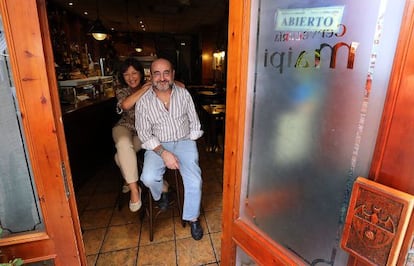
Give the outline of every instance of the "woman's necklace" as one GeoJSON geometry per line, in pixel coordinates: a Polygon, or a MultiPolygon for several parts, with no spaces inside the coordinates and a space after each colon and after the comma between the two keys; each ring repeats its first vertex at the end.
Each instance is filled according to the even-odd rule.
{"type": "Polygon", "coordinates": [[[164,107],[168,110],[169,108],[170,98],[170,94],[165,94],[163,95],[157,95],[158,99],[163,103],[164,107]]]}

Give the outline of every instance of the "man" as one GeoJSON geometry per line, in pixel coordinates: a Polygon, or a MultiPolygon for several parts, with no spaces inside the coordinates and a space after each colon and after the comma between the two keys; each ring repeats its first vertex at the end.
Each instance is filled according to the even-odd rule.
{"type": "Polygon", "coordinates": [[[185,89],[174,84],[174,78],[175,72],[171,64],[168,60],[160,58],[152,62],[150,70],[152,86],[141,98],[136,104],[136,119],[135,126],[143,148],[146,149],[143,168],[141,176],[141,180],[150,190],[153,197],[158,203],[161,209],[167,208],[168,204],[167,191],[163,190],[163,178],[166,168],[179,170],[183,179],[184,189],[184,202],[182,219],[190,223],[192,237],[196,240],[200,240],[204,234],[198,219],[200,211],[202,179],[201,178],[201,170],[198,163],[198,153],[196,141],[203,133],[200,122],[195,109],[194,103],[189,92],[185,89]]]}

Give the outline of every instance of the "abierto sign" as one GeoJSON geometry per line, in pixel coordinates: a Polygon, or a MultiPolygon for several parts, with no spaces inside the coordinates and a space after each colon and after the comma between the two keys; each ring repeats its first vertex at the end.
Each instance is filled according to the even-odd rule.
{"type": "Polygon", "coordinates": [[[344,6],[333,6],[329,7],[308,8],[290,9],[277,9],[275,16],[275,30],[282,31],[310,31],[329,30],[335,32],[338,30],[338,27],[341,23],[343,13],[344,9],[344,6]]]}

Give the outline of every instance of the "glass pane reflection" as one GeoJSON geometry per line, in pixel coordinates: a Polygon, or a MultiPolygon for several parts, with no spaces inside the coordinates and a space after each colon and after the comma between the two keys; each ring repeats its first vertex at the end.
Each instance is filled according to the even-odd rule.
{"type": "Polygon", "coordinates": [[[255,266],[257,265],[255,261],[239,247],[237,245],[236,254],[236,265],[239,266],[255,266]]]}
{"type": "Polygon", "coordinates": [[[0,16],[0,126],[0,147],[0,225],[3,231],[0,238],[10,237],[16,234],[27,232],[40,231],[44,228],[36,190],[34,184],[29,158],[27,153],[20,113],[16,97],[6,43],[2,19],[0,16]]]}
{"type": "Polygon", "coordinates": [[[49,259],[51,260],[39,261],[41,262],[36,262],[25,264],[23,265],[28,266],[53,266],[55,265],[54,260],[49,259]]]}

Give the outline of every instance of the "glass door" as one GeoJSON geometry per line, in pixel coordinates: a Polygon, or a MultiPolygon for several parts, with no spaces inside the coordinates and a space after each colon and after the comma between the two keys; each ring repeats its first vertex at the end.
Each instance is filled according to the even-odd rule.
{"type": "Polygon", "coordinates": [[[42,39],[42,31],[39,22],[47,21],[44,1],[0,0],[0,31],[0,136],[0,194],[0,262],[7,262],[16,258],[24,259],[25,265],[41,262],[45,265],[80,265],[84,255],[82,252],[83,244],[77,240],[76,235],[80,235],[80,227],[73,215],[73,188],[66,167],[66,161],[62,155],[66,152],[60,149],[63,129],[54,111],[56,104],[48,77],[54,75],[50,62],[52,51],[47,45],[47,40],[42,39]]]}
{"type": "Polygon", "coordinates": [[[0,120],[2,125],[0,128],[1,141],[0,166],[0,180],[1,184],[0,191],[0,199],[1,203],[0,210],[0,224],[2,232],[1,237],[3,239],[13,237],[23,233],[32,232],[44,232],[44,224],[42,215],[39,204],[39,199],[34,182],[33,173],[30,162],[21,115],[11,70],[10,58],[6,43],[3,24],[0,17],[0,82],[0,120]]]}
{"type": "MultiPolygon", "coordinates": [[[[237,134],[226,134],[225,159],[225,197],[223,250],[234,250],[238,255],[235,264],[244,265],[250,256],[252,263],[257,262],[262,265],[347,265],[348,256],[339,245],[351,190],[355,177],[368,176],[397,43],[405,1],[364,1],[346,0],[328,1],[252,0],[230,5],[228,84],[226,130],[237,134]],[[239,23],[241,16],[245,24],[239,23]]],[[[223,262],[232,261],[231,257],[223,254],[223,262]]]]}

